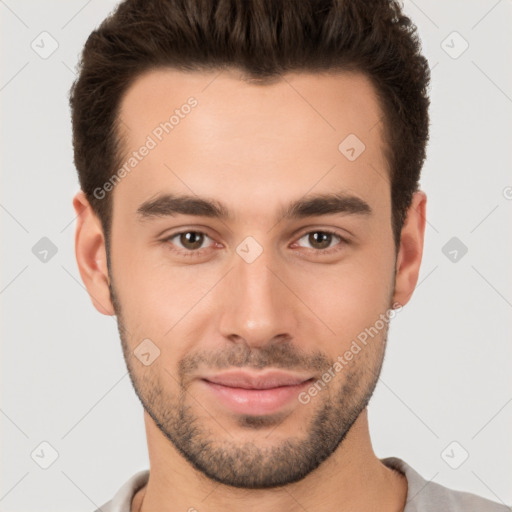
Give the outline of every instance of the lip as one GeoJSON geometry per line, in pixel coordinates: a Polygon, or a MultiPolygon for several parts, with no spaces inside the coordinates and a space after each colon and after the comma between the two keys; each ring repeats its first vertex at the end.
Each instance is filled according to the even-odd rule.
{"type": "Polygon", "coordinates": [[[285,372],[274,370],[254,372],[234,370],[208,376],[201,379],[213,396],[225,407],[236,413],[258,415],[271,414],[277,412],[295,399],[303,388],[310,384],[313,378],[309,375],[285,372]]]}

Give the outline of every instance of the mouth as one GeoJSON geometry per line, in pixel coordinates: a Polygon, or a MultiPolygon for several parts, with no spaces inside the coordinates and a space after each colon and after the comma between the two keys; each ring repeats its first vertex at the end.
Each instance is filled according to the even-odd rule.
{"type": "Polygon", "coordinates": [[[205,377],[201,379],[206,388],[222,407],[238,414],[261,415],[276,413],[295,400],[297,403],[297,398],[302,389],[311,383],[315,379],[310,375],[291,373],[273,370],[254,372],[235,370],[205,377]]]}

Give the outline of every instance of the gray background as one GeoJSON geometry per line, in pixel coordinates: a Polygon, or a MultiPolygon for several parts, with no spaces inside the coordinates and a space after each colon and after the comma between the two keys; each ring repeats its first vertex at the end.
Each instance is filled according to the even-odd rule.
{"type": "MultiPolygon", "coordinates": [[[[1,366],[1,449],[0,510],[5,511],[90,511],[106,502],[135,471],[149,467],[141,406],[132,389],[124,363],[114,317],[103,316],[94,309],[80,279],[74,255],[74,216],[71,200],[79,186],[72,158],[68,95],[78,55],[89,33],[115,5],[114,0],[42,1],[0,0],[2,54],[0,83],[2,183],[0,201],[2,271],[0,281],[2,351],[1,366]],[[52,463],[52,449],[41,442],[48,442],[59,455],[46,470],[39,466],[52,463]],[[46,236],[56,248],[41,261],[48,243],[46,236]],[[51,50],[55,40],[58,46],[50,56],[40,54],[51,50]]],[[[429,196],[425,253],[419,283],[413,299],[393,320],[383,372],[369,409],[371,434],[378,457],[401,456],[427,479],[457,489],[468,490],[499,502],[512,503],[512,447],[511,324],[512,292],[511,241],[512,179],[511,170],[512,100],[511,1],[408,1],[405,10],[417,24],[432,70],[431,140],[421,186],[429,196]],[[462,257],[461,243],[468,249],[462,257]]]]}

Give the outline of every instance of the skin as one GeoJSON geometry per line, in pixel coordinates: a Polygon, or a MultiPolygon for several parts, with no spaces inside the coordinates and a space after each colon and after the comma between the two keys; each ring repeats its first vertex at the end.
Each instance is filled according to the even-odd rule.
{"type": "Polygon", "coordinates": [[[240,367],[301,369],[317,380],[337,357],[344,354],[358,334],[370,326],[395,303],[407,304],[418,279],[424,239],[426,196],[421,190],[414,194],[396,254],[392,233],[390,188],[380,110],[373,87],[364,74],[286,74],[285,79],[266,86],[247,83],[234,70],[218,73],[153,70],[139,77],[123,98],[121,110],[127,153],[140,147],[158,124],[193,96],[199,103],[114,189],[110,273],[101,225],[81,190],[72,201],[78,215],[75,246],[79,271],[96,309],[104,315],[117,315],[124,354],[134,387],[143,404],[150,463],[150,479],[132,501],[132,511],[234,510],[261,511],[272,510],[345,511],[362,510],[403,511],[408,486],[404,476],[382,464],[373,451],[368,426],[367,403],[377,382],[385,351],[387,328],[383,328],[306,406],[295,399],[276,414],[253,417],[234,413],[216,400],[199,378],[229,360],[240,367]],[[180,215],[138,220],[137,207],[160,192],[193,194],[222,201],[234,214],[228,222],[203,216],[180,215]],[[337,192],[354,195],[371,206],[371,214],[340,213],[289,220],[278,217],[279,208],[308,194],[337,192]],[[351,132],[364,142],[366,149],[353,163],[338,151],[338,145],[351,132]],[[206,233],[199,258],[182,255],[191,248],[182,237],[168,237],[181,230],[206,233]],[[142,365],[132,352],[147,337],[159,348],[161,355],[149,366],[142,365]],[[236,253],[237,246],[251,235],[264,251],[250,264],[236,253]],[[323,247],[305,233],[338,230],[349,242],[333,237],[323,247]],[[288,485],[270,486],[272,479],[288,479],[288,485]],[[194,436],[186,441],[186,429],[194,427],[194,436]],[[340,249],[321,256],[322,247],[340,249]]]}

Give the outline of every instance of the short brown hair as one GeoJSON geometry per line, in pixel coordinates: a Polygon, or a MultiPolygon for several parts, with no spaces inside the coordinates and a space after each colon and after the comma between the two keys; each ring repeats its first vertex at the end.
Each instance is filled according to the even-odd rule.
{"type": "Polygon", "coordinates": [[[110,193],[100,200],[93,192],[107,182],[122,164],[122,149],[118,112],[123,94],[142,73],[156,68],[169,67],[184,71],[238,69],[249,79],[263,84],[278,79],[280,74],[299,71],[310,72],[353,70],[363,72],[373,83],[384,115],[383,122],[391,184],[392,222],[395,245],[399,246],[401,230],[414,192],[418,189],[420,173],[425,158],[429,129],[429,100],[427,91],[430,80],[428,62],[421,54],[421,47],[415,27],[396,1],[382,0],[124,0],[87,38],[79,64],[79,75],[70,89],[74,158],[81,187],[102,224],[108,253],[112,214],[112,197],[110,193]]]}

